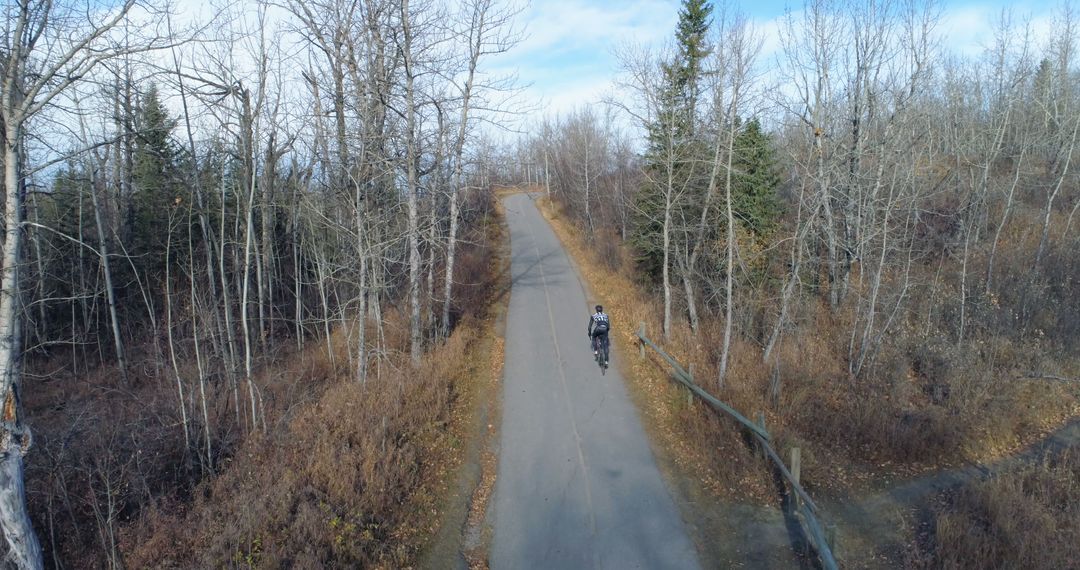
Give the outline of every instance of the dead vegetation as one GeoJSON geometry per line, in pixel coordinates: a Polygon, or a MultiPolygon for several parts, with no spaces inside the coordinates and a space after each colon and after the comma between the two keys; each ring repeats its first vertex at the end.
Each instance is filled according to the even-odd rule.
{"type": "Polygon", "coordinates": [[[348,381],[333,383],[314,403],[305,406],[278,429],[251,437],[239,450],[228,468],[210,484],[197,489],[193,505],[177,512],[152,512],[123,536],[126,563],[134,567],[210,567],[224,563],[265,567],[320,567],[348,565],[402,567],[415,558],[420,537],[428,535],[437,519],[435,488],[447,473],[448,458],[461,446],[450,427],[452,409],[458,405],[462,386],[478,372],[469,363],[483,330],[475,323],[466,323],[443,345],[431,351],[417,371],[403,367],[362,385],[348,381]]]}
{"type": "Polygon", "coordinates": [[[1047,457],[1033,464],[1019,467],[985,480],[973,483],[947,493],[938,498],[907,562],[912,568],[980,568],[993,569],[1016,568],[1074,568],[1080,565],[1080,523],[1080,458],[1074,451],[1055,457],[1047,457]]]}
{"type": "MultiPolygon", "coordinates": [[[[493,351],[500,351],[489,307],[505,293],[499,249],[505,238],[490,198],[475,213],[455,270],[461,285],[454,307],[455,330],[445,342],[434,346],[415,370],[409,364],[408,318],[395,309],[384,311],[384,351],[364,384],[357,381],[349,360],[350,342],[346,328],[335,329],[329,343],[309,339],[300,350],[292,339],[284,339],[260,361],[255,378],[264,405],[265,429],[236,430],[228,397],[211,399],[224,404],[210,412],[216,435],[214,472],[203,478],[197,453],[186,453],[177,418],[175,384],[156,372],[149,357],[131,359],[143,373],[122,384],[112,367],[103,366],[77,378],[56,369],[63,356],[33,362],[42,379],[25,404],[34,418],[38,453],[28,456],[28,493],[32,516],[41,522],[47,560],[57,567],[191,568],[196,567],[401,567],[411,565],[441,520],[442,495],[460,461],[478,385],[488,382],[493,351]]],[[[230,389],[220,378],[209,386],[216,392],[230,389]]]]}

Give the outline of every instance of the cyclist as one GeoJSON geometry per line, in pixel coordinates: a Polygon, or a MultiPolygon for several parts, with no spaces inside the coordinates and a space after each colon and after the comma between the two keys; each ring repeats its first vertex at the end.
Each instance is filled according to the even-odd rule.
{"type": "Polygon", "coordinates": [[[602,305],[595,305],[595,314],[591,315],[588,326],[588,334],[591,340],[594,351],[594,356],[598,355],[599,350],[602,345],[601,340],[607,341],[610,327],[610,318],[605,312],[604,314],[602,305]]]}

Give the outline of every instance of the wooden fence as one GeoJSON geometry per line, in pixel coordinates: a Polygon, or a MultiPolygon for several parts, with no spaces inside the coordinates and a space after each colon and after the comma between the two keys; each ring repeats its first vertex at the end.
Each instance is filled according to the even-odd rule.
{"type": "Polygon", "coordinates": [[[824,527],[820,521],[818,508],[800,484],[801,453],[799,448],[792,448],[791,453],[791,465],[790,470],[771,446],[771,439],[765,427],[763,414],[759,415],[759,423],[753,422],[728,405],[707,392],[695,383],[692,374],[646,336],[644,323],[641,322],[637,335],[640,341],[639,348],[639,356],[644,359],[646,346],[651,348],[670,364],[674,372],[673,379],[686,387],[689,391],[707,403],[717,411],[727,415],[732,418],[749,432],[755,439],[766,457],[772,461],[792,490],[800,521],[825,570],[836,570],[838,566],[832,552],[824,527]]]}

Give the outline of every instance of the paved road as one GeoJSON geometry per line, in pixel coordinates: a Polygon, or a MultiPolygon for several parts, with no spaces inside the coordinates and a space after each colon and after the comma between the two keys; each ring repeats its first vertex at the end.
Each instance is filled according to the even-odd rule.
{"type": "Polygon", "coordinates": [[[494,569],[658,568],[698,568],[697,555],[659,472],[637,415],[615,365],[602,377],[589,352],[586,333],[589,311],[583,289],[559,241],[527,195],[519,194],[504,199],[512,242],[512,288],[507,317],[503,407],[499,465],[494,502],[494,537],[490,559],[494,569]]]}

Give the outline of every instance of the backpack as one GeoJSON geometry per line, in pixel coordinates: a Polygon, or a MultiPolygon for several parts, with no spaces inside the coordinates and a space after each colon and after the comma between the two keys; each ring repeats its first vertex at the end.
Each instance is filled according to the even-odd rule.
{"type": "Polygon", "coordinates": [[[593,329],[594,333],[604,333],[608,332],[609,328],[609,323],[608,316],[603,313],[598,313],[593,315],[594,327],[593,329]]]}

